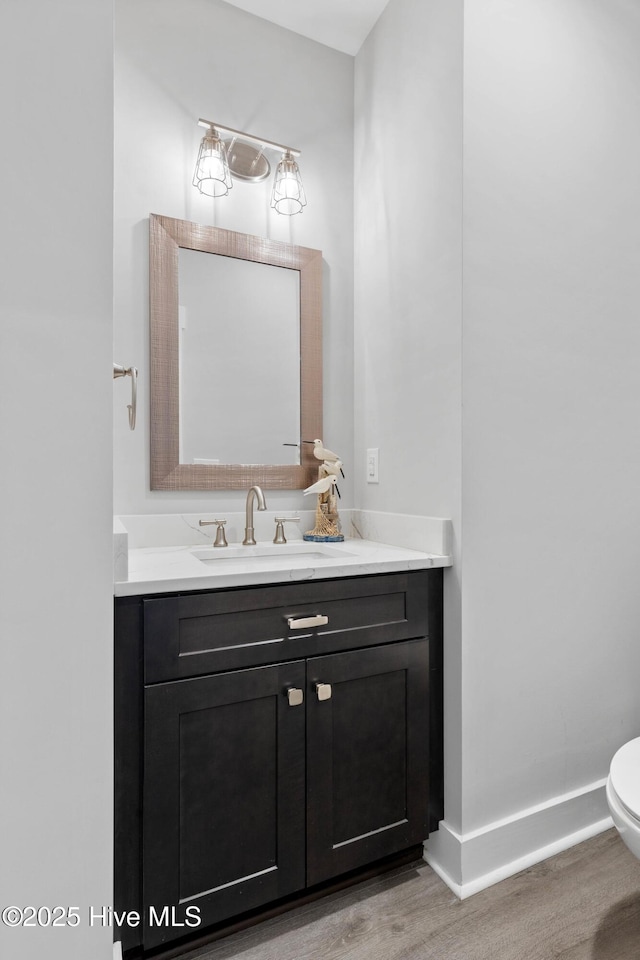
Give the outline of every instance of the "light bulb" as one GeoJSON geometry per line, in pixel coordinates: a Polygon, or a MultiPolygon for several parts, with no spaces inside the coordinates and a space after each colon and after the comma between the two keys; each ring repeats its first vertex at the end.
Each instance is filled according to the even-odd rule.
{"type": "Polygon", "coordinates": [[[197,187],[201,193],[208,196],[217,197],[226,195],[232,187],[232,182],[229,170],[226,149],[215,130],[211,129],[203,138],[200,147],[192,184],[197,187]]]}
{"type": "Polygon", "coordinates": [[[298,166],[290,151],[285,151],[277,167],[275,175],[271,202],[271,206],[280,214],[289,215],[300,213],[307,202],[298,166]]]}

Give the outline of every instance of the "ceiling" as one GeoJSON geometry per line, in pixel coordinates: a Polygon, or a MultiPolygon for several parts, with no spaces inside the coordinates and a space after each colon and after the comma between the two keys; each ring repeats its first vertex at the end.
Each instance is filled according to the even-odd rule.
{"type": "Polygon", "coordinates": [[[243,10],[350,55],[355,55],[389,0],[226,0],[231,4],[243,10]]]}

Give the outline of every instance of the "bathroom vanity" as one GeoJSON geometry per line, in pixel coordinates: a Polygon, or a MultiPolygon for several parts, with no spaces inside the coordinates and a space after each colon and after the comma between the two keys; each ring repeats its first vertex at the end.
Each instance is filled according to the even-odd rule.
{"type": "Polygon", "coordinates": [[[191,569],[193,550],[163,551],[143,559],[155,573],[116,586],[116,824],[115,909],[139,911],[141,926],[125,926],[117,936],[131,956],[178,943],[308,894],[408,850],[419,857],[422,842],[442,817],[442,568],[427,556],[374,544],[375,564],[363,545],[346,542],[343,569],[337,559],[317,560],[315,570],[291,570],[288,577],[265,563],[252,574],[233,573],[234,560],[211,564],[217,573],[179,578],[180,563],[191,569]]]}
{"type": "Polygon", "coordinates": [[[115,608],[115,912],[141,918],[114,931],[126,957],[179,953],[200,938],[214,936],[374,871],[421,856],[423,842],[442,817],[442,568],[450,565],[446,519],[349,511],[354,538],[338,543],[335,536],[285,541],[284,522],[300,520],[302,530],[316,529],[317,517],[268,517],[262,489],[306,490],[321,478],[317,453],[322,444],[322,251],[155,215],[150,216],[150,484],[153,491],[248,490],[242,540],[240,516],[163,515],[121,518],[114,526],[115,608]],[[224,303],[224,325],[234,333],[225,348],[211,302],[224,303]],[[243,402],[230,404],[241,370],[243,402]],[[427,543],[434,553],[388,545],[427,543]],[[225,362],[212,378],[210,358],[222,354],[225,362]],[[279,360],[278,377],[264,358],[267,351],[279,360]],[[201,528],[218,527],[214,542],[201,528]]]}

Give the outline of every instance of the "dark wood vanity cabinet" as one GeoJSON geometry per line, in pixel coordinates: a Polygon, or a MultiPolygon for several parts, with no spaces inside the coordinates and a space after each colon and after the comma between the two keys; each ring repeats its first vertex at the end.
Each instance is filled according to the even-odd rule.
{"type": "Polygon", "coordinates": [[[425,840],[428,832],[428,641],[419,640],[310,659],[307,663],[307,884],[311,885],[342,874],[425,840]],[[331,689],[331,699],[321,700],[323,686],[331,689]]]}
{"type": "MultiPolygon", "coordinates": [[[[145,689],[145,758],[143,820],[143,902],[146,921],[153,905],[179,905],[181,915],[187,906],[197,906],[203,925],[214,923],[301,889],[305,883],[305,709],[290,707],[283,690],[304,686],[304,662],[299,661],[158,685],[145,689]]],[[[161,943],[168,933],[146,923],[145,944],[161,943]]]]}
{"type": "Polygon", "coordinates": [[[441,570],[406,573],[116,601],[116,907],[141,912],[142,928],[122,931],[123,948],[151,950],[419,844],[441,816],[441,570]],[[149,922],[167,905],[175,925],[149,922]],[[198,908],[201,924],[196,929],[187,925],[189,907],[198,908]],[[329,622],[300,629],[299,622],[320,616],[329,622]]]}

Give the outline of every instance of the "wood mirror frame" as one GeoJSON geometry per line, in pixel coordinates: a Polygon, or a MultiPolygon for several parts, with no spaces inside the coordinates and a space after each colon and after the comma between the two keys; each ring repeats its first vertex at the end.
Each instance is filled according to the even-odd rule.
{"type": "Polygon", "coordinates": [[[150,215],[150,310],[151,490],[176,490],[247,489],[257,483],[267,489],[302,489],[316,481],[318,464],[311,445],[302,443],[322,436],[322,251],[158,215],[150,215]],[[232,464],[189,464],[179,462],[179,248],[205,252],[297,270],[300,275],[300,435],[300,460],[300,465],[232,464]]]}

